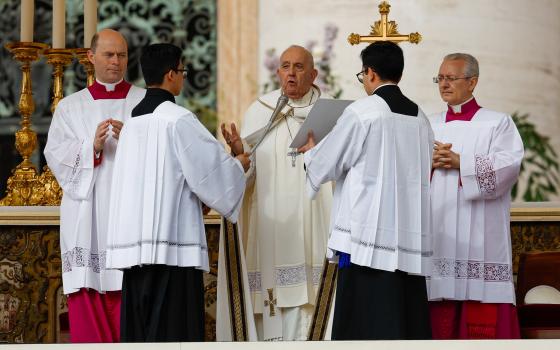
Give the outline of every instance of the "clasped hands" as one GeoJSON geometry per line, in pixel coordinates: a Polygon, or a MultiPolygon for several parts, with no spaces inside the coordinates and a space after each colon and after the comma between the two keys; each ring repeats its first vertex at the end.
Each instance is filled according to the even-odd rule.
{"type": "Polygon", "coordinates": [[[231,123],[230,127],[231,131],[228,131],[226,128],[225,123],[221,123],[221,129],[222,135],[227,143],[236,159],[240,161],[246,173],[250,167],[251,162],[249,153],[245,153],[243,143],[241,138],[234,123],[231,123]]]}
{"type": "Polygon", "coordinates": [[[452,144],[448,143],[442,143],[435,140],[433,152],[432,167],[434,169],[440,168],[445,169],[460,169],[460,154],[451,151],[452,144]]]}
{"type": "Polygon", "coordinates": [[[123,126],[123,122],[110,118],[105,120],[98,124],[95,134],[94,143],[94,150],[97,154],[103,150],[105,142],[109,135],[109,126],[112,126],[112,136],[117,140],[119,139],[120,133],[123,126]]]}

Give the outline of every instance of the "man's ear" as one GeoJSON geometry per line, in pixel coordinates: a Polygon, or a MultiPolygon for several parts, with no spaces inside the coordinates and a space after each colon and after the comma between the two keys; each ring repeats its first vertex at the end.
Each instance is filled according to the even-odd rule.
{"type": "Polygon", "coordinates": [[[93,64],[94,64],[94,53],[90,48],[87,52],[87,57],[90,63],[93,64]]]}
{"type": "Polygon", "coordinates": [[[377,74],[371,67],[367,67],[366,69],[366,73],[367,79],[368,79],[372,82],[374,82],[379,78],[377,74]]]}
{"type": "Polygon", "coordinates": [[[166,74],[165,73],[164,80],[172,81],[173,77],[173,70],[169,70],[166,74]]]}
{"type": "Polygon", "coordinates": [[[318,70],[314,68],[313,67],[312,74],[312,81],[313,81],[317,78],[318,74],[318,70]]]}
{"type": "Polygon", "coordinates": [[[478,82],[478,77],[474,76],[476,77],[472,77],[469,82],[469,90],[471,93],[474,92],[476,86],[478,82]]]}

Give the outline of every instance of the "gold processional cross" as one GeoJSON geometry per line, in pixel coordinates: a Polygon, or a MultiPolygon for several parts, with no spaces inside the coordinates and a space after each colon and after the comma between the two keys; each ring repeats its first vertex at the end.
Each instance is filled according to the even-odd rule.
{"type": "Polygon", "coordinates": [[[274,307],[276,306],[277,302],[276,298],[273,298],[273,290],[274,289],[271,288],[267,289],[268,295],[269,300],[265,300],[264,302],[264,306],[267,307],[269,307],[270,311],[270,317],[275,316],[275,311],[274,307]]]}
{"type": "Polygon", "coordinates": [[[389,15],[391,5],[384,0],[379,6],[379,12],[381,15],[381,20],[374,23],[371,27],[371,31],[369,35],[362,35],[351,33],[348,38],[348,42],[352,45],[356,45],[363,42],[368,43],[372,43],[378,41],[389,41],[397,43],[402,42],[408,42],[417,44],[421,41],[422,37],[418,32],[405,35],[398,33],[398,25],[393,21],[388,21],[388,13],[389,15]]]}

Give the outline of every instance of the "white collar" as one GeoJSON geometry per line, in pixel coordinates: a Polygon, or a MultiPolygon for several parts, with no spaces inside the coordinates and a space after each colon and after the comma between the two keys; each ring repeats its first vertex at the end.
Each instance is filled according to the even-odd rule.
{"type": "Polygon", "coordinates": [[[462,106],[471,101],[474,97],[475,96],[471,96],[471,98],[470,98],[464,102],[458,105],[450,105],[454,113],[461,113],[462,107],[462,106]]]}
{"type": "Polygon", "coordinates": [[[304,96],[299,99],[295,100],[293,99],[289,99],[289,106],[297,108],[301,107],[305,107],[309,106],[315,102],[314,100],[318,99],[320,95],[320,90],[314,86],[312,86],[309,90],[304,96]],[[316,94],[315,90],[319,91],[316,94]]]}
{"type": "Polygon", "coordinates": [[[380,88],[385,86],[394,85],[398,85],[394,83],[385,83],[383,84],[378,86],[372,93],[372,95],[380,88]]]}
{"type": "Polygon", "coordinates": [[[114,91],[116,86],[117,85],[123,81],[123,79],[115,83],[106,83],[102,82],[97,79],[96,78],[96,82],[105,87],[107,91],[114,91]]]}

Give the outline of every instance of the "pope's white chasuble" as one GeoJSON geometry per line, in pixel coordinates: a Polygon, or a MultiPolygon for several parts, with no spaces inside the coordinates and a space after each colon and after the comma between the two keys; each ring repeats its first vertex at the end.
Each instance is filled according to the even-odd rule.
{"type": "MultiPolygon", "coordinates": [[[[282,313],[287,308],[310,306],[314,304],[325,256],[332,198],[332,185],[323,185],[315,202],[308,199],[305,190],[305,171],[302,156],[293,158],[289,153],[293,151],[289,146],[320,94],[319,88],[313,87],[304,97],[296,101],[290,100],[271,130],[253,154],[251,169],[248,174],[249,179],[240,218],[240,226],[246,249],[246,268],[248,273],[249,297],[255,314],[262,314],[264,340],[280,340],[284,338],[283,324],[291,317],[282,313]]],[[[270,117],[280,95],[280,89],[263,96],[249,107],[244,119],[241,134],[247,151],[257,142],[270,117]]],[[[306,330],[301,332],[306,337],[306,330]]]]}

